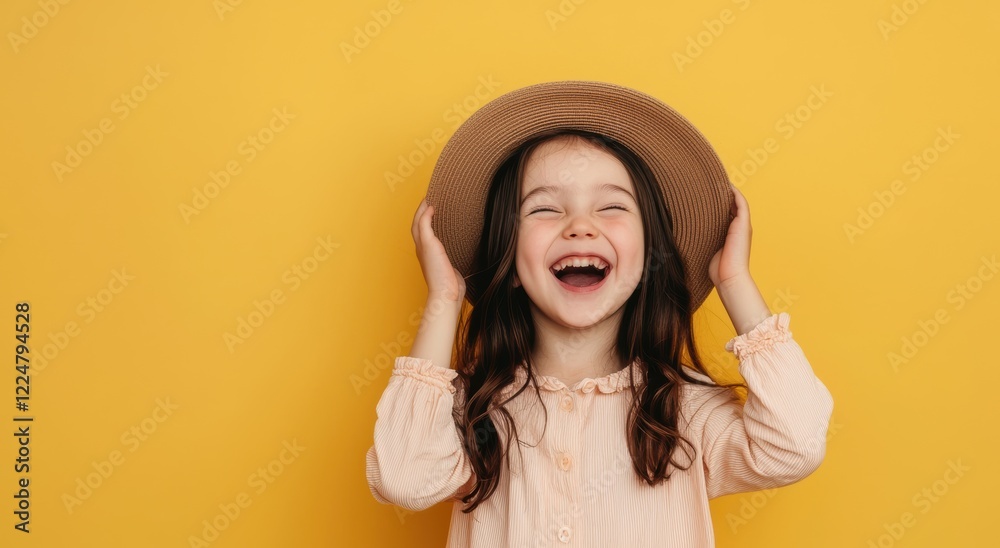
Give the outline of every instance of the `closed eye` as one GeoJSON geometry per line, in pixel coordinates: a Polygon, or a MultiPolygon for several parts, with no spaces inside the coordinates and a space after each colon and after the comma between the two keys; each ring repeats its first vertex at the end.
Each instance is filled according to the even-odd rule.
{"type": "MultiPolygon", "coordinates": [[[[552,208],[546,207],[539,207],[529,211],[528,215],[538,212],[547,211],[556,212],[556,210],[552,208]]],[[[626,206],[620,205],[614,204],[616,205],[611,205],[604,208],[602,210],[616,209],[624,211],[630,211],[626,206]]]]}

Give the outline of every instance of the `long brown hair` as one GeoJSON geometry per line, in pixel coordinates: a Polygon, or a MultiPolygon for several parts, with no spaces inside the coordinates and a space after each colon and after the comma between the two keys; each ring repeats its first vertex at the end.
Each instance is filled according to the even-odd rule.
{"type": "Polygon", "coordinates": [[[515,255],[520,209],[520,191],[527,159],[539,144],[556,137],[581,138],[618,158],[632,178],[643,226],[646,261],[640,283],[626,302],[614,350],[626,365],[637,359],[645,366],[646,378],[632,383],[632,401],[625,426],[634,472],[651,486],[669,478],[668,464],[687,470],[694,456],[683,446],[689,462],[683,466],[673,460],[674,448],[683,444],[694,448],[678,431],[679,387],[683,381],[709,386],[745,387],[743,383],[718,385],[694,378],[683,370],[682,359],[688,357],[692,368],[711,378],[699,357],[693,338],[691,298],[685,283],[685,270],[674,242],[673,223],[657,180],[647,165],[626,146],[604,135],[576,129],[556,129],[537,135],[515,150],[496,171],[487,196],[483,228],[468,285],[467,297],[472,305],[467,318],[460,322],[456,368],[465,393],[464,401],[456,400],[455,418],[474,473],[471,491],[460,497],[468,514],[497,490],[503,458],[508,458],[511,442],[518,439],[516,425],[505,405],[532,384],[540,401],[530,356],[536,338],[529,307],[529,298],[522,287],[514,287],[515,255]],[[527,381],[505,400],[499,401],[500,391],[515,381],[515,367],[522,362],[527,366],[527,381]],[[498,419],[507,434],[503,448],[494,418],[498,419]]]}

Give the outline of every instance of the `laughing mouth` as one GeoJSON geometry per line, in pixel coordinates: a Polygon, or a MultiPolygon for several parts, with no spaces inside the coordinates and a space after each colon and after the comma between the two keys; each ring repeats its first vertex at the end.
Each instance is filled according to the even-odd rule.
{"type": "Polygon", "coordinates": [[[592,265],[576,266],[569,265],[557,270],[554,266],[551,270],[556,278],[568,285],[579,287],[586,287],[595,285],[601,282],[607,275],[610,270],[610,265],[600,268],[592,265]]]}

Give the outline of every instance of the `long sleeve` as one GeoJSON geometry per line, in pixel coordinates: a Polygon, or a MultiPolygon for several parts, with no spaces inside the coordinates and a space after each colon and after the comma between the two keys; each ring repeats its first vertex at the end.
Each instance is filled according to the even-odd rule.
{"type": "Polygon", "coordinates": [[[452,412],[456,389],[454,381],[458,373],[453,369],[441,367],[426,359],[404,356],[397,357],[387,386],[377,404],[374,443],[366,455],[366,474],[369,487],[375,499],[382,503],[393,504],[412,510],[423,510],[453,496],[471,477],[471,468],[461,443],[452,412]]]}
{"type": "Polygon", "coordinates": [[[827,431],[833,407],[832,395],[816,376],[798,344],[791,338],[788,313],[778,313],[764,320],[750,331],[729,341],[725,347],[740,359],[739,370],[749,390],[745,405],[729,389],[708,389],[700,391],[696,405],[705,416],[701,440],[708,498],[713,498],[729,494],[782,486],[801,480],[818,468],[825,456],[827,431]]]}

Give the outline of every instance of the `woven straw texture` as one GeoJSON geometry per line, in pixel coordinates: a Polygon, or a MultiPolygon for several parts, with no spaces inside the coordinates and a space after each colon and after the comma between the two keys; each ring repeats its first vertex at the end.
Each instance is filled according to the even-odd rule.
{"type": "Polygon", "coordinates": [[[487,191],[494,173],[513,150],[536,134],[552,128],[578,128],[603,134],[621,142],[646,161],[659,182],[674,224],[675,241],[684,264],[693,310],[699,308],[713,288],[707,273],[710,259],[725,241],[733,198],[723,165],[707,140],[687,119],[658,99],[625,86],[595,81],[568,80],[535,84],[509,92],[484,105],[461,125],[442,149],[432,174],[426,198],[435,209],[432,227],[444,246],[455,268],[465,275],[469,274],[482,228],[487,191]]]}

